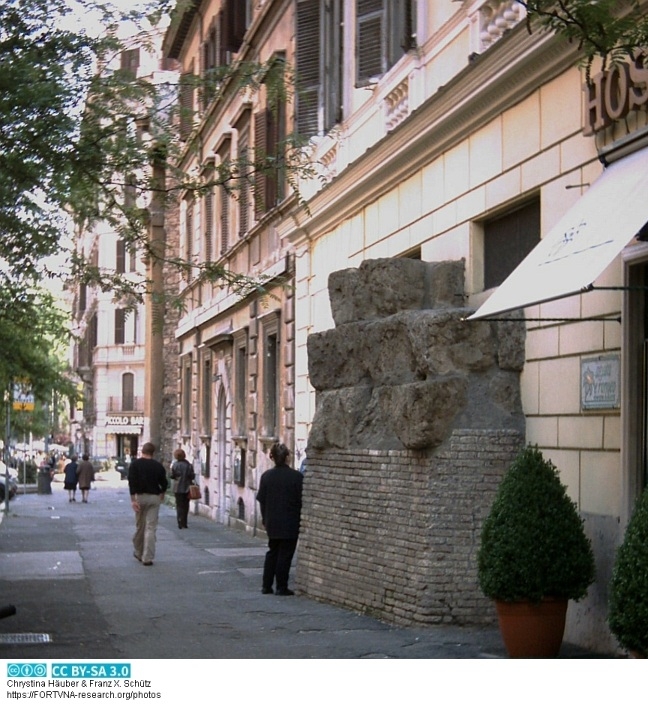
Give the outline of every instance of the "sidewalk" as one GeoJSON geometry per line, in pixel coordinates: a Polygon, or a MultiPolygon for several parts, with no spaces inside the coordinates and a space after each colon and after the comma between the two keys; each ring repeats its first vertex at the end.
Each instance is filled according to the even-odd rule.
{"type": "MultiPolygon", "coordinates": [[[[19,494],[0,524],[0,606],[14,604],[18,614],[0,621],[0,658],[65,658],[74,659],[141,658],[506,658],[498,630],[447,626],[424,628],[398,628],[358,614],[300,596],[284,598],[259,593],[265,542],[190,514],[188,530],[178,530],[173,508],[161,507],[156,561],[153,567],[144,567],[132,557],[133,520],[126,483],[108,473],[100,474],[87,504],[69,503],[61,482],[54,481],[52,495],[19,494]]],[[[560,657],[593,657],[585,652],[565,644],[560,657]]]]}

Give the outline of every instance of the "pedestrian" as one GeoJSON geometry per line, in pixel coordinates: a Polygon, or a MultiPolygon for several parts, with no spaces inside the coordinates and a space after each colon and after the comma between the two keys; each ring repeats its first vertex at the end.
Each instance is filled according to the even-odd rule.
{"type": "Polygon", "coordinates": [[[89,455],[86,453],[82,455],[82,461],[78,463],[77,470],[78,484],[81,491],[83,503],[88,503],[88,498],[91,485],[94,480],[94,466],[89,460],[89,455]]]}
{"type": "Polygon", "coordinates": [[[135,513],[135,519],[136,529],[133,537],[134,557],[144,565],[151,566],[155,557],[156,539],[156,532],[160,505],[168,486],[168,482],[166,472],[162,464],[153,458],[155,447],[151,442],[146,442],[141,449],[141,456],[133,461],[130,466],[128,480],[132,507],[135,513]]]}
{"type": "Polygon", "coordinates": [[[68,491],[69,502],[76,502],[76,493],[78,482],[77,470],[78,466],[76,455],[72,455],[69,462],[64,466],[64,489],[68,491]]]}
{"type": "Polygon", "coordinates": [[[268,550],[265,557],[262,584],[262,594],[273,594],[273,585],[276,580],[276,594],[282,596],[290,596],[295,593],[288,588],[289,573],[293,556],[296,549],[299,531],[302,500],[303,474],[287,465],[287,460],[290,453],[287,447],[281,443],[276,443],[271,447],[269,455],[275,466],[262,474],[257,495],[261,510],[262,522],[268,537],[268,550]]]}
{"type": "Polygon", "coordinates": [[[177,521],[179,529],[188,528],[189,496],[189,488],[195,478],[195,473],[192,465],[187,461],[185,452],[181,448],[177,448],[174,453],[175,461],[171,468],[171,477],[174,481],[173,490],[175,497],[177,521]]]}

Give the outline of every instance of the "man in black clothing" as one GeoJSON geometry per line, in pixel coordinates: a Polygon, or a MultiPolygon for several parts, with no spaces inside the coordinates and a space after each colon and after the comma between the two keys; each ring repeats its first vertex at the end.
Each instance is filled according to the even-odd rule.
{"type": "Polygon", "coordinates": [[[153,458],[155,447],[152,443],[148,442],[141,447],[141,456],[130,464],[128,480],[132,507],[135,513],[136,530],[133,537],[134,557],[144,565],[151,566],[155,557],[156,533],[160,505],[164,498],[168,485],[168,481],[165,470],[162,464],[153,458]]]}
{"type": "Polygon", "coordinates": [[[270,448],[270,457],[276,465],[262,474],[257,495],[260,506],[263,524],[268,536],[268,551],[265,558],[262,587],[262,594],[273,594],[273,584],[276,578],[276,595],[289,596],[295,593],[288,589],[289,573],[299,534],[302,494],[303,475],[286,464],[289,452],[286,446],[277,442],[270,448]]]}

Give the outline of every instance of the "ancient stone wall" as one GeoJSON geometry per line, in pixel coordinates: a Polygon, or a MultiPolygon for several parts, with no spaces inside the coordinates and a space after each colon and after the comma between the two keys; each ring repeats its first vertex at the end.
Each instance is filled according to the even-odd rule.
{"type": "Polygon", "coordinates": [[[312,596],[400,623],[483,623],[493,620],[494,612],[477,587],[476,559],[482,522],[491,505],[499,480],[524,440],[524,419],[520,402],[519,374],[524,362],[524,324],[519,322],[470,322],[465,319],[470,312],[463,307],[463,262],[426,263],[413,260],[367,260],[359,268],[333,273],[328,284],[336,328],[310,336],[308,343],[310,380],[317,391],[317,406],[309,441],[302,525],[296,571],[297,587],[312,596]]]}

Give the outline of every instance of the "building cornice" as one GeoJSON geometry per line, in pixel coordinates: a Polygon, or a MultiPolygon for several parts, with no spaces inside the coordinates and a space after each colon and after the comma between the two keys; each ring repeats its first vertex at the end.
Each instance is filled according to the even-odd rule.
{"type": "Polygon", "coordinates": [[[579,57],[576,48],[548,33],[529,34],[524,25],[519,25],[484,54],[476,58],[451,81],[443,86],[399,125],[347,167],[308,202],[308,209],[297,207],[281,232],[282,236],[295,243],[305,238],[314,239],[330,230],[341,220],[347,218],[363,204],[369,203],[454,146],[495,117],[533,93],[540,86],[576,64],[579,57]]]}

